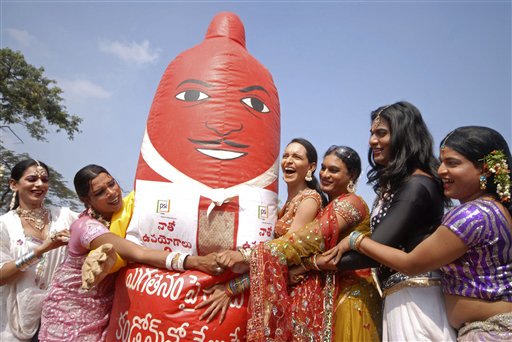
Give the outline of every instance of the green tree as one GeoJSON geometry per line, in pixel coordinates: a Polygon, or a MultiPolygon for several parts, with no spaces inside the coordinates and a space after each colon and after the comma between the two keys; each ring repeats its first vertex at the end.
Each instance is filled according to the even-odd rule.
{"type": "Polygon", "coordinates": [[[69,139],[73,139],[75,133],[81,132],[78,127],[82,119],[75,115],[68,114],[60,96],[62,90],[56,86],[51,86],[57,83],[43,76],[44,68],[37,68],[27,63],[23,55],[8,48],[1,48],[0,53],[0,96],[1,114],[0,119],[3,125],[19,124],[25,127],[33,138],[42,141],[47,141],[44,135],[48,133],[47,125],[56,126],[56,131],[66,130],[69,139]]]}
{"type": "MultiPolygon", "coordinates": [[[[57,132],[64,130],[67,134],[68,139],[72,140],[75,134],[80,133],[79,126],[82,120],[79,116],[68,114],[61,98],[62,90],[56,86],[56,82],[43,76],[44,68],[37,68],[27,63],[22,53],[4,47],[0,51],[0,126],[7,127],[14,125],[20,125],[26,129],[31,137],[39,141],[49,141],[44,137],[49,131],[47,126],[56,127],[57,132]]],[[[5,148],[0,136],[0,212],[7,212],[11,197],[8,183],[11,168],[19,161],[31,157],[27,154],[18,154],[5,148]]],[[[47,204],[68,206],[77,211],[81,206],[75,193],[68,188],[61,174],[50,167],[51,179],[51,186],[46,199],[47,204]]]]}

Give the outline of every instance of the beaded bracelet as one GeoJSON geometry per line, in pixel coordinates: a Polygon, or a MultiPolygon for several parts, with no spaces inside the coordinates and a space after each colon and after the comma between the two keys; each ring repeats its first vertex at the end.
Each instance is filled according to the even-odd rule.
{"type": "Polygon", "coordinates": [[[34,251],[31,251],[23,255],[18,259],[15,262],[15,264],[16,268],[23,272],[25,271],[31,266],[37,263],[42,258],[40,257],[36,257],[34,251]]]}

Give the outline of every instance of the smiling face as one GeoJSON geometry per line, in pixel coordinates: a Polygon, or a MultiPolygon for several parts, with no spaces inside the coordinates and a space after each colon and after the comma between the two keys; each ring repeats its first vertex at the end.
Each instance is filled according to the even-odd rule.
{"type": "Polygon", "coordinates": [[[371,135],[369,140],[369,144],[373,154],[373,159],[375,163],[382,166],[386,166],[390,162],[391,156],[391,133],[389,123],[388,121],[384,119],[379,117],[379,119],[374,120],[370,131],[371,135]]]}
{"type": "Polygon", "coordinates": [[[462,203],[475,199],[484,194],[484,191],[479,188],[479,178],[482,174],[482,170],[478,168],[461,154],[447,146],[446,146],[440,150],[440,156],[441,164],[438,169],[438,175],[442,178],[445,196],[458,200],[462,203]]]}
{"type": "Polygon", "coordinates": [[[122,192],[117,182],[111,176],[106,173],[101,173],[91,180],[89,193],[87,197],[83,199],[84,203],[90,206],[109,221],[113,214],[121,209],[123,204],[122,199],[122,192]]]}
{"type": "Polygon", "coordinates": [[[334,154],[330,154],[325,156],[320,169],[320,180],[321,190],[328,195],[330,201],[342,194],[347,193],[347,186],[352,178],[350,175],[344,162],[334,154]]]}
{"type": "Polygon", "coordinates": [[[299,143],[294,142],[287,145],[287,146],[282,156],[281,161],[281,167],[283,174],[283,178],[285,182],[289,185],[302,184],[306,185],[305,177],[308,170],[314,171],[316,167],[315,163],[310,163],[307,157],[307,152],[305,147],[299,143]]]}
{"type": "Polygon", "coordinates": [[[18,181],[11,179],[10,184],[11,189],[18,192],[18,198],[20,207],[27,209],[32,209],[41,207],[46,194],[49,188],[49,178],[45,169],[42,166],[34,165],[27,168],[21,177],[18,181]]]}
{"type": "Polygon", "coordinates": [[[157,151],[164,159],[181,172],[207,185],[214,187],[227,187],[247,181],[260,175],[270,168],[278,157],[279,145],[279,103],[275,86],[269,72],[251,56],[242,45],[228,38],[207,39],[201,44],[181,54],[169,66],[163,76],[157,91],[147,123],[147,129],[150,140],[157,151]]]}

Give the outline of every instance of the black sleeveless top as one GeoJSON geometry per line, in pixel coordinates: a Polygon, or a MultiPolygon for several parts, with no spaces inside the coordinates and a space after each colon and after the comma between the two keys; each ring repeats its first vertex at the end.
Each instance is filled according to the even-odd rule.
{"type": "MultiPolygon", "coordinates": [[[[372,211],[371,226],[372,232],[371,239],[380,243],[409,252],[433,232],[440,225],[444,210],[444,206],[441,187],[432,178],[422,175],[411,175],[399,188],[395,193],[386,195],[381,199],[376,199],[372,211]]],[[[383,282],[396,271],[389,269],[366,256],[353,251],[344,254],[337,266],[339,270],[347,270],[374,267],[378,267],[379,280],[383,282]]]]}

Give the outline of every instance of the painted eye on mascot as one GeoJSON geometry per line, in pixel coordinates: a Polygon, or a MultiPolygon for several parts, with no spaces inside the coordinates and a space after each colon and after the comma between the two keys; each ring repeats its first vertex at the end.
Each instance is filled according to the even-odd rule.
{"type": "MultiPolygon", "coordinates": [[[[246,51],[243,27],[238,20],[219,23],[220,27],[215,24],[202,43],[184,52],[169,64],[158,87],[147,123],[147,135],[152,144],[143,150],[149,154],[151,148],[157,157],[154,163],[150,157],[144,159],[154,169],[173,169],[212,188],[226,188],[247,182],[256,182],[275,167],[279,149],[279,103],[276,89],[270,73],[246,51]]],[[[170,175],[163,178],[174,179],[170,175]]]]}
{"type": "MultiPolygon", "coordinates": [[[[176,94],[175,98],[181,101],[188,102],[201,102],[211,97],[203,91],[193,88],[189,88],[176,94]]],[[[178,85],[178,89],[179,88],[184,85],[192,86],[193,85],[199,87],[199,86],[206,87],[211,87],[208,83],[198,80],[194,79],[189,79],[182,82],[178,85]]]]}
{"type": "Polygon", "coordinates": [[[182,92],[181,92],[175,96],[177,98],[176,99],[187,102],[195,102],[204,100],[208,98],[209,98],[209,96],[203,92],[196,90],[187,90],[182,92]]]}
{"type": "Polygon", "coordinates": [[[269,109],[261,99],[254,97],[247,97],[241,99],[241,102],[247,106],[261,113],[269,113],[270,111],[269,109]]]}

